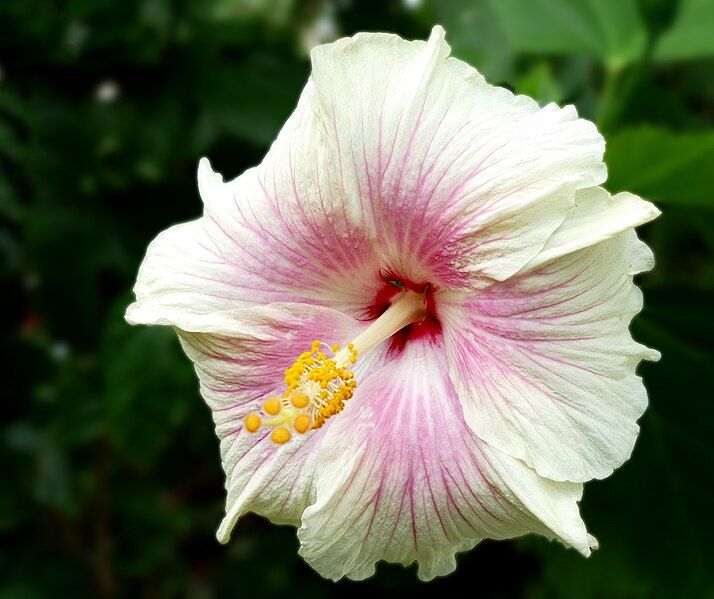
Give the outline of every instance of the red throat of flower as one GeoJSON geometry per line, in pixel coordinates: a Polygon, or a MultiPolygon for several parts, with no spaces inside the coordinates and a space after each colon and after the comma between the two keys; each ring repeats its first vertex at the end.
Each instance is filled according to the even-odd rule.
{"type": "Polygon", "coordinates": [[[397,353],[403,349],[408,341],[426,337],[437,337],[441,332],[441,325],[437,313],[435,297],[437,289],[434,285],[428,282],[416,282],[393,273],[380,273],[383,283],[367,310],[367,315],[370,320],[375,319],[388,310],[397,297],[406,291],[423,296],[424,300],[424,313],[422,318],[410,323],[392,336],[389,349],[390,352],[397,353]]]}
{"type": "MultiPolygon", "coordinates": [[[[429,318],[429,306],[433,301],[433,295],[427,288],[418,293],[408,288],[391,285],[396,289],[387,306],[363,332],[342,348],[339,344],[329,345],[316,339],[309,350],[299,355],[295,361],[285,372],[285,389],[282,394],[267,398],[262,405],[262,413],[249,413],[244,420],[245,429],[254,433],[263,428],[272,428],[271,439],[278,444],[284,444],[292,438],[293,433],[304,434],[323,425],[325,421],[341,411],[352,396],[358,384],[352,369],[359,356],[388,339],[404,332],[404,338],[400,341],[401,347],[411,336],[424,334],[430,330],[430,324],[420,325],[429,318]],[[409,331],[405,331],[415,325],[419,327],[409,331]]],[[[390,351],[396,343],[393,339],[390,351]]]]}

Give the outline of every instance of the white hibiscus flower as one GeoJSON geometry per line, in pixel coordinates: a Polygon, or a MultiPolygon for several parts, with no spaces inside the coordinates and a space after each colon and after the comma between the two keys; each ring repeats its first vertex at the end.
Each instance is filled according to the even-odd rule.
{"type": "Polygon", "coordinates": [[[435,27],[428,42],[408,42],[392,34],[359,34],[312,50],[312,74],[296,108],[260,166],[225,184],[204,159],[197,175],[205,213],[200,219],[170,228],[150,243],[126,318],[131,323],[172,325],[196,368],[203,396],[213,412],[226,476],[227,508],[217,538],[226,543],[238,517],[250,511],[298,527],[302,557],[324,577],[362,579],[373,574],[377,560],[409,564],[417,560],[421,579],[448,574],[455,568],[455,553],[471,548],[484,538],[507,539],[535,531],[588,555],[594,543],[578,515],[583,482],[607,476],[630,456],[648,399],[635,369],[640,359],[657,359],[658,353],[632,341],[627,325],[643,304],[632,275],[652,267],[654,258],[632,229],[658,216],[656,207],[627,192],[612,196],[604,190],[603,137],[571,107],[539,106],[532,100],[488,84],[476,70],[450,56],[442,28],[435,27]]]}

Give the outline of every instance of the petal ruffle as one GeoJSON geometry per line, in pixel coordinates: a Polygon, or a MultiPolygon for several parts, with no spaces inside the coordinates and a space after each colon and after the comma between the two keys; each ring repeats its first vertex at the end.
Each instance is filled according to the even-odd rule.
{"type": "MultiPolygon", "coordinates": [[[[183,349],[194,363],[200,382],[202,395],[212,411],[217,434],[221,441],[220,452],[226,479],[226,515],[217,533],[220,542],[227,542],[232,529],[239,517],[248,511],[259,513],[278,523],[298,524],[303,510],[312,500],[312,483],[317,457],[315,452],[331,422],[309,435],[295,435],[289,443],[278,445],[269,440],[269,429],[250,434],[241,427],[245,414],[259,410],[262,402],[267,396],[281,391],[284,370],[317,338],[331,342],[345,343],[357,335],[365,326],[343,314],[329,309],[299,304],[274,304],[263,307],[243,309],[191,318],[195,331],[178,330],[183,349]]],[[[373,352],[361,359],[354,369],[357,375],[381,362],[382,354],[373,352]]]]}
{"type": "Polygon", "coordinates": [[[469,549],[485,538],[509,538],[533,532],[557,538],[587,555],[590,551],[588,537],[576,507],[582,491],[581,485],[545,480],[521,462],[499,452],[476,437],[465,424],[439,348],[413,342],[400,355],[362,383],[346,410],[336,417],[319,450],[315,503],[305,510],[298,534],[301,544],[300,554],[323,576],[336,580],[344,576],[361,580],[373,574],[378,560],[407,564],[418,561],[420,578],[427,580],[453,571],[456,565],[454,553],[469,549]]]}
{"type": "Polygon", "coordinates": [[[338,180],[349,203],[357,203],[379,244],[386,266],[413,280],[428,280],[439,286],[479,286],[513,275],[536,255],[573,205],[575,190],[604,182],[606,171],[602,159],[605,143],[593,124],[578,118],[572,105],[561,109],[552,104],[540,109],[534,100],[488,84],[476,70],[450,56],[442,27],[435,27],[428,42],[408,42],[395,35],[362,33],[312,50],[315,110],[324,122],[326,141],[331,145],[338,180]]]}
{"type": "MultiPolygon", "coordinates": [[[[641,359],[658,359],[658,353],[634,342],[627,328],[632,318],[642,307],[641,293],[632,280],[634,274],[653,267],[652,254],[631,229],[612,238],[548,262],[483,291],[444,299],[442,318],[451,378],[460,396],[467,424],[478,436],[500,450],[527,463],[541,475],[556,480],[582,482],[594,478],[604,478],[630,456],[639,430],[636,422],[647,406],[646,390],[634,370],[641,359]]],[[[568,233],[561,236],[561,249],[578,242],[568,233]]],[[[572,232],[578,232],[580,227],[573,225],[572,232]]],[[[606,223],[616,222],[608,217],[606,223]]]]}
{"type": "MultiPolygon", "coordinates": [[[[522,269],[523,272],[533,270],[557,258],[596,244],[634,227],[642,225],[656,218],[661,213],[653,204],[625,191],[612,196],[602,187],[594,187],[576,192],[575,206],[569,211],[563,224],[555,231],[541,251],[522,269]]],[[[642,270],[649,270],[653,265],[643,266],[642,270]]]]}

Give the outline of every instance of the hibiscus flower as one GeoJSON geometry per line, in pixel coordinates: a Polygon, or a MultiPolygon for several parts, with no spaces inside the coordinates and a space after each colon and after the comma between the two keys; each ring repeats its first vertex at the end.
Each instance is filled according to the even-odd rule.
{"type": "Polygon", "coordinates": [[[362,579],[372,575],[379,560],[419,566],[419,578],[430,579],[455,570],[455,553],[470,549],[485,538],[504,539],[537,532],[589,556],[596,542],[587,532],[577,509],[585,480],[607,477],[630,456],[647,402],[645,388],[634,370],[641,359],[657,359],[658,353],[634,342],[627,327],[643,303],[632,276],[653,266],[652,255],[633,230],[658,215],[656,207],[627,192],[612,196],[600,186],[606,179],[603,137],[570,106],[545,105],[488,84],[475,69],[450,56],[443,29],[435,27],[428,41],[405,41],[396,35],[362,33],[312,50],[312,73],[294,111],[261,164],[226,184],[203,158],[197,175],[204,216],[164,231],[149,245],[126,317],[130,323],[172,325],[196,369],[203,397],[213,412],[226,479],[227,506],[217,537],[226,543],[237,520],[248,511],[298,528],[301,556],[324,577],[362,579]]]}

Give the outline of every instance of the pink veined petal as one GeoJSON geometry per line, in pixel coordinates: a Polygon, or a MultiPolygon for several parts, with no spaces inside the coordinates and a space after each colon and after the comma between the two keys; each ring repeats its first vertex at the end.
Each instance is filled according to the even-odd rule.
{"type": "Polygon", "coordinates": [[[420,578],[426,580],[452,572],[456,565],[454,553],[471,548],[484,538],[509,538],[533,532],[556,538],[588,555],[590,551],[588,537],[576,507],[582,491],[581,485],[548,481],[520,462],[487,445],[468,430],[439,348],[425,343],[411,343],[398,357],[363,381],[344,412],[336,416],[319,449],[315,503],[306,509],[298,534],[301,544],[300,555],[323,576],[336,580],[344,576],[360,580],[373,574],[377,560],[406,564],[418,561],[420,578]]]}
{"type": "Polygon", "coordinates": [[[591,123],[578,118],[573,107],[539,106],[532,100],[490,85],[474,69],[448,56],[443,29],[436,27],[428,43],[407,41],[389,34],[362,34],[313,50],[313,73],[298,104],[262,163],[227,184],[203,160],[199,169],[199,187],[205,206],[203,218],[167,230],[150,244],[135,287],[137,299],[126,315],[131,322],[155,323],[186,312],[193,314],[278,301],[307,301],[362,315],[380,283],[379,269],[440,286],[480,287],[512,275],[536,255],[573,205],[575,191],[604,181],[603,140],[591,123]]]}
{"type": "MultiPolygon", "coordinates": [[[[263,515],[277,523],[298,524],[303,510],[313,499],[313,480],[316,463],[316,450],[331,422],[305,435],[295,434],[289,443],[277,445],[271,441],[269,428],[251,434],[243,428],[243,419],[248,413],[259,411],[263,401],[272,394],[282,392],[283,372],[317,338],[327,342],[345,343],[357,335],[365,326],[351,318],[331,309],[299,304],[273,304],[267,306],[234,310],[189,319],[196,331],[177,330],[185,352],[194,363],[200,382],[201,394],[212,411],[220,446],[222,463],[226,476],[226,515],[217,533],[218,540],[226,543],[237,520],[249,510],[263,515]]],[[[377,351],[365,356],[355,367],[356,376],[380,363],[384,356],[377,351]]]]}
{"type": "Polygon", "coordinates": [[[631,229],[605,241],[548,262],[483,291],[445,297],[442,316],[450,376],[458,392],[468,425],[479,437],[505,453],[526,462],[541,475],[556,480],[581,482],[607,476],[630,456],[638,433],[637,421],[647,406],[646,390],[634,370],[641,359],[658,359],[658,353],[634,342],[627,327],[642,305],[641,293],[632,280],[633,274],[652,267],[652,255],[631,229]]]}
{"type": "Polygon", "coordinates": [[[604,182],[606,171],[601,159],[605,143],[593,124],[578,118],[572,105],[561,109],[552,104],[540,109],[534,100],[488,84],[475,69],[451,57],[442,27],[435,27],[428,42],[407,42],[395,35],[363,33],[312,50],[315,109],[324,125],[345,197],[359,206],[376,239],[387,265],[414,280],[428,280],[440,286],[482,286],[511,276],[536,255],[573,206],[575,190],[604,182]]]}
{"type": "Polygon", "coordinates": [[[198,182],[204,205],[203,218],[175,226],[161,233],[149,246],[134,288],[137,300],[127,310],[127,321],[137,324],[171,323],[177,318],[185,318],[238,307],[247,307],[281,301],[306,301],[312,304],[327,305],[361,316],[380,283],[379,265],[373,241],[350,212],[349,203],[331,179],[330,154],[325,149],[324,131],[311,106],[312,86],[308,83],[293,114],[286,123],[261,165],[226,183],[204,158],[199,165],[198,182]]]}

